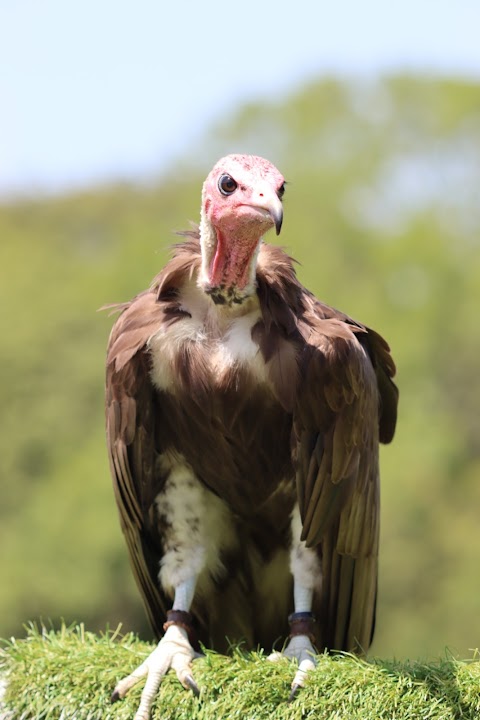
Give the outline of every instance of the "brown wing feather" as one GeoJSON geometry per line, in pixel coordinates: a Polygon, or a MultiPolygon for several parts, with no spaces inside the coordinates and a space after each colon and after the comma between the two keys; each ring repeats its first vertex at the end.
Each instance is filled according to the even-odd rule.
{"type": "Polygon", "coordinates": [[[107,366],[106,397],[107,440],[114,491],[122,528],[126,541],[134,576],[144,600],[149,619],[157,635],[161,635],[161,629],[158,625],[159,620],[165,616],[166,605],[164,597],[160,593],[156,578],[158,571],[152,551],[152,531],[142,510],[142,487],[150,480],[147,476],[154,462],[153,438],[145,427],[151,415],[148,382],[143,355],[136,355],[119,370],[115,371],[113,362],[107,366]]]}
{"type": "Polygon", "coordinates": [[[161,623],[168,607],[166,597],[161,593],[157,578],[160,541],[156,524],[150,516],[152,499],[159,490],[158,484],[162,479],[153,476],[157,454],[155,443],[158,430],[156,426],[153,388],[150,380],[146,345],[149,338],[164,320],[170,306],[160,305],[156,302],[156,288],[137,296],[131,303],[119,306],[122,313],[113,328],[108,347],[106,381],[106,420],[107,442],[115,497],[135,579],[143,597],[150,622],[158,638],[162,633],[161,623]]]}
{"type": "Polygon", "coordinates": [[[320,634],[322,645],[337,649],[353,650],[368,649],[373,632],[377,581],[379,520],[379,493],[378,448],[379,438],[390,441],[395,426],[397,393],[391,379],[394,369],[386,344],[380,337],[342,315],[309,299],[298,327],[307,343],[301,358],[301,382],[295,416],[297,468],[297,490],[303,526],[303,538],[309,547],[317,547],[322,556],[323,584],[316,611],[321,623],[320,634]],[[383,384],[378,381],[379,373],[383,384]]]}
{"type": "Polygon", "coordinates": [[[296,465],[297,494],[303,526],[303,538],[308,546],[316,548],[322,559],[322,590],[314,608],[318,621],[318,645],[322,647],[350,650],[368,649],[373,634],[377,584],[379,513],[378,442],[391,442],[395,430],[398,394],[392,379],[396,370],[387,344],[379,335],[340,312],[316,300],[297,280],[291,259],[278,248],[263,246],[259,258],[258,293],[262,308],[263,324],[257,340],[267,362],[270,344],[275,340],[276,352],[283,352],[278,337],[297,349],[298,366],[297,379],[292,371],[287,378],[269,373],[279,398],[294,396],[293,406],[294,420],[293,454],[296,465]]]}
{"type": "Polygon", "coordinates": [[[186,315],[179,305],[177,294],[178,286],[198,268],[200,261],[199,242],[190,233],[186,233],[188,239],[178,246],[174,256],[154,280],[150,288],[129,302],[107,307],[121,312],[112,330],[108,344],[106,382],[106,420],[107,442],[115,496],[135,578],[143,598],[152,627],[158,638],[163,634],[162,622],[169,604],[158,583],[159,560],[162,550],[157,523],[152,516],[152,501],[161,488],[162,477],[154,474],[159,453],[159,436],[157,399],[150,379],[147,343],[161,325],[170,325],[186,315]]]}

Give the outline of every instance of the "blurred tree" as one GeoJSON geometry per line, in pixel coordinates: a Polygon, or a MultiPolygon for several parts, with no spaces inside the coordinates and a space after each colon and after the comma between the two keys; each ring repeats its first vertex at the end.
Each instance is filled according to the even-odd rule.
{"type": "Polygon", "coordinates": [[[153,187],[116,186],[62,198],[17,202],[0,208],[0,247],[2,330],[0,400],[4,416],[0,438],[1,524],[0,636],[22,632],[22,622],[35,617],[81,619],[94,629],[123,620],[126,627],[149,633],[129,570],[112,497],[103,436],[103,354],[112,320],[94,311],[104,303],[127,299],[146,286],[164,261],[173,231],[197,219],[201,182],[215,160],[227,152],[251,152],[269,157],[288,177],[285,222],[281,240],[299,261],[299,278],[321,298],[380,331],[390,342],[398,365],[401,396],[399,427],[395,443],[382,452],[383,495],[380,594],[375,653],[400,657],[439,654],[448,646],[464,655],[479,642],[480,622],[477,573],[480,551],[476,541],[480,503],[480,396],[478,307],[480,302],[480,85],[462,80],[397,77],[353,82],[324,79],[277,103],[248,105],[213,131],[193,159],[183,158],[153,187]]]}

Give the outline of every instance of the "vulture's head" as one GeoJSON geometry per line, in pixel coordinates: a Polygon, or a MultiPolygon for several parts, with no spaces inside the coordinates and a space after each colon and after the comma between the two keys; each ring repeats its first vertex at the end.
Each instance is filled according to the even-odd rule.
{"type": "Polygon", "coordinates": [[[199,283],[217,304],[240,303],[255,292],[255,281],[256,261],[261,238],[270,228],[275,227],[277,236],[280,232],[283,216],[282,198],[286,181],[276,167],[262,157],[247,155],[228,155],[217,162],[203,184],[200,232],[202,255],[202,266],[199,283]]]}

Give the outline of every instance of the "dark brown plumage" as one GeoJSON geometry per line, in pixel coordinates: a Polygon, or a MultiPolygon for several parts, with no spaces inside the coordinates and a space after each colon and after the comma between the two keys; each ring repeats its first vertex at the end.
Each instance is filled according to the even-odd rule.
{"type": "MultiPolygon", "coordinates": [[[[133,568],[154,632],[161,638],[164,620],[177,588],[187,576],[195,575],[195,591],[190,609],[202,643],[224,652],[230,641],[244,640],[249,647],[269,647],[288,636],[288,615],[294,610],[292,581],[312,587],[315,647],[353,651],[368,650],[374,627],[377,586],[379,526],[378,444],[391,442],[395,428],[398,392],[392,381],[395,371],[387,343],[376,333],[316,299],[297,280],[292,261],[280,248],[261,243],[244,243],[238,252],[256,264],[230,287],[228,277],[239,277],[219,220],[213,247],[202,219],[207,240],[194,230],[176,247],[172,258],[146,291],[116,309],[121,313],[113,328],[108,347],[106,390],[107,437],[115,494],[133,568]],[[301,525],[301,538],[294,538],[297,502],[301,525]],[[194,558],[197,549],[203,553],[201,562],[194,558]]],[[[275,205],[275,225],[281,226],[281,207],[275,197],[261,208],[275,205]]],[[[208,186],[204,193],[204,211],[217,218],[209,203],[208,186]]],[[[284,181],[273,166],[267,167],[274,184],[284,181]]],[[[255,210],[261,223],[274,222],[255,210]]],[[[262,184],[261,203],[269,187],[262,184]]],[[[252,223],[248,208],[241,213],[252,223]]]]}
{"type": "MultiPolygon", "coordinates": [[[[317,646],[349,650],[369,647],[373,629],[377,576],[378,532],[378,438],[389,443],[395,429],[397,390],[391,380],[395,370],[386,342],[377,334],[317,300],[298,283],[291,259],[278,248],[262,244],[257,271],[258,293],[262,317],[251,331],[264,360],[272,392],[258,386],[248,372],[235,367],[219,384],[208,369],[208,348],[187,342],[175,358],[176,393],[157,392],[151,383],[148,340],[161,324],[170,326],[186,317],[178,301],[181,285],[199,270],[200,247],[196,236],[176,247],[174,257],[145,293],[117,309],[122,311],[110,338],[107,366],[107,434],[115,492],[135,574],[155,633],[160,637],[169,602],[158,586],[158,566],[162,553],[162,540],[152,504],[166,478],[155,473],[156,457],[171,446],[182,452],[206,486],[228,502],[236,516],[242,539],[239,551],[252,543],[257,553],[267,556],[278,546],[288,547],[289,517],[298,496],[307,545],[316,545],[322,558],[324,587],[315,604],[318,631],[317,646]]],[[[258,607],[241,552],[227,561],[229,572],[220,585],[219,593],[236,592],[244,618],[216,617],[214,597],[193,606],[204,643],[210,644],[210,634],[218,638],[219,649],[225,649],[225,637],[235,638],[234,629],[240,625],[252,647],[261,642],[265,647],[287,633],[286,616],[270,626],[267,607],[258,607]]]]}

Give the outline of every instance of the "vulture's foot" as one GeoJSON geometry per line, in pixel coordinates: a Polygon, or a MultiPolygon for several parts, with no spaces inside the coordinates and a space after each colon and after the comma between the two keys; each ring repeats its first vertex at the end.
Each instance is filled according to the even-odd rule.
{"type": "Polygon", "coordinates": [[[200,691],[192,675],[191,662],[200,655],[194,651],[188,640],[187,633],[183,628],[172,624],[167,630],[155,649],[142,664],[138,667],[127,677],[118,682],[111,697],[112,702],[124,698],[127,692],[142,678],[146,676],[146,682],[141,697],[140,705],[133,720],[148,720],[153,702],[158,691],[163,678],[170,668],[174,669],[178,678],[184,687],[193,691],[196,696],[200,696],[200,691]]]}
{"type": "Polygon", "coordinates": [[[274,663],[284,658],[298,661],[298,667],[291,686],[291,690],[288,701],[292,701],[296,695],[300,687],[303,687],[308,671],[316,667],[317,663],[315,655],[317,654],[308,635],[294,635],[290,640],[283,652],[274,652],[269,655],[268,659],[274,663]]]}

